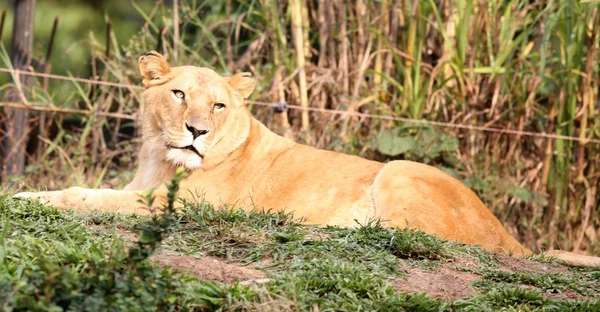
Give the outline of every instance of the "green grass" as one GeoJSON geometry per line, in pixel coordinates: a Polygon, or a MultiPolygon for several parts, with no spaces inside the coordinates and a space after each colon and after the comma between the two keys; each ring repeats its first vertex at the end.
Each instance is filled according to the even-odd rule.
{"type": "Polygon", "coordinates": [[[0,210],[2,228],[0,240],[0,301],[3,311],[122,310],[134,311],[157,310],[309,310],[317,307],[322,311],[380,311],[509,310],[592,310],[600,308],[600,270],[573,269],[556,272],[507,271],[502,269],[502,258],[473,247],[444,241],[418,231],[387,229],[375,222],[352,229],[331,227],[319,228],[300,225],[287,213],[246,212],[240,209],[215,209],[204,203],[186,203],[186,208],[173,216],[177,223],[166,228],[159,249],[150,249],[154,253],[167,251],[182,255],[213,256],[241,266],[255,267],[267,273],[271,282],[251,284],[223,283],[198,279],[159,265],[147,259],[133,260],[131,250],[139,247],[134,239],[123,239],[123,233],[151,228],[155,225],[152,218],[93,212],[89,213],[62,212],[34,201],[13,199],[6,195],[0,195],[0,210]],[[454,259],[468,259],[477,264],[476,268],[451,265],[452,270],[474,272],[479,278],[470,286],[476,291],[468,298],[437,298],[427,293],[401,293],[393,287],[393,281],[403,281],[411,268],[434,273],[454,259]],[[572,300],[556,299],[566,292],[575,296],[572,300]]]}

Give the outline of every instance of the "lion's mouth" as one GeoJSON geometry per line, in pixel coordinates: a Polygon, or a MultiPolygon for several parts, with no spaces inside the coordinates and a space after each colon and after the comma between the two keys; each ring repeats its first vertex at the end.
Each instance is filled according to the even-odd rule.
{"type": "Polygon", "coordinates": [[[200,158],[204,158],[204,156],[198,152],[196,148],[194,146],[190,145],[182,147],[179,147],[171,145],[167,145],[167,148],[172,149],[177,149],[190,151],[194,153],[200,157],[200,158]]]}

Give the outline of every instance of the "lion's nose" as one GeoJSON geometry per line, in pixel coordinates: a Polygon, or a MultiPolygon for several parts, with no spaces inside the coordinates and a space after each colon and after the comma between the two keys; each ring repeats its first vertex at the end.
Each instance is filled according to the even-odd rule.
{"type": "Polygon", "coordinates": [[[198,129],[186,123],[185,125],[188,131],[190,131],[192,134],[194,139],[195,139],[203,135],[205,135],[210,131],[207,129],[198,129]]]}

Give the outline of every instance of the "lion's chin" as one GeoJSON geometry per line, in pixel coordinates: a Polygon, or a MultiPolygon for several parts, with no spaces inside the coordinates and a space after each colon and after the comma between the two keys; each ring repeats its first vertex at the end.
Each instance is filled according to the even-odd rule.
{"type": "Polygon", "coordinates": [[[201,167],[202,158],[194,152],[188,150],[174,149],[170,149],[167,153],[166,157],[168,161],[172,162],[176,166],[182,166],[189,170],[195,170],[201,167]]]}

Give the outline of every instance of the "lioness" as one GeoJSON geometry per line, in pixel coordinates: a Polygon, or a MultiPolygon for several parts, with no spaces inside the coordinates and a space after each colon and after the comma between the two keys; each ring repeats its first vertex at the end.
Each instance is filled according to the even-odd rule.
{"type": "MultiPolygon", "coordinates": [[[[234,204],[250,209],[255,207],[281,209],[293,212],[296,217],[305,217],[306,223],[327,225],[352,226],[379,217],[387,227],[409,227],[433,234],[445,239],[480,245],[487,250],[519,256],[532,254],[529,250],[510,236],[499,221],[470,189],[449,175],[431,166],[409,161],[393,161],[385,164],[350,155],[323,150],[299,144],[275,134],[251,116],[243,101],[254,89],[255,81],[249,73],[241,73],[228,77],[222,77],[212,70],[192,66],[170,67],[165,58],[157,52],[149,52],[139,58],[139,68],[143,78],[145,107],[142,113],[143,131],[143,142],[139,156],[139,166],[134,179],[124,190],[71,188],[65,190],[33,193],[25,192],[14,196],[38,198],[58,208],[91,209],[129,213],[149,213],[138,201],[144,190],[156,188],[157,201],[165,201],[166,189],[164,185],[172,179],[178,166],[183,166],[189,174],[181,183],[181,197],[197,196],[215,205],[234,204]]],[[[600,266],[600,258],[578,255],[567,252],[557,251],[552,254],[568,264],[587,266],[600,266]]]]}

